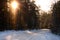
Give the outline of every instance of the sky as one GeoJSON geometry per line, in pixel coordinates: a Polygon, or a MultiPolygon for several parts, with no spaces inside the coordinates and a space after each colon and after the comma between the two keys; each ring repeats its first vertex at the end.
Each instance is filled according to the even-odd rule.
{"type": "Polygon", "coordinates": [[[44,11],[47,12],[51,10],[51,5],[57,2],[59,0],[35,0],[35,4],[39,7],[40,6],[39,10],[40,9],[44,11]]]}

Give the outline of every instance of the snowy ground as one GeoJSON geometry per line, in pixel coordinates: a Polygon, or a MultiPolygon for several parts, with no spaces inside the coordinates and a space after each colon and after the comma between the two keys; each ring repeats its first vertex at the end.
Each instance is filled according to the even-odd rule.
{"type": "Polygon", "coordinates": [[[0,40],[60,40],[60,36],[52,34],[49,29],[39,29],[41,30],[37,30],[27,31],[29,30],[23,31],[17,31],[11,30],[13,31],[8,31],[0,32],[0,40]]]}

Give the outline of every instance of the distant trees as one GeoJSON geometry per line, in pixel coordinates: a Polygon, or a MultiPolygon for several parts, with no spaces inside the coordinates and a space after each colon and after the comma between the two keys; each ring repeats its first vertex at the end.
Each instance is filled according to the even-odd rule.
{"type": "Polygon", "coordinates": [[[40,28],[45,29],[45,28],[50,29],[50,28],[52,25],[52,13],[46,14],[48,13],[44,12],[40,15],[40,28]]]}
{"type": "Polygon", "coordinates": [[[58,1],[53,7],[53,14],[52,12],[53,20],[53,26],[51,28],[52,32],[56,34],[60,34],[60,1],[58,1]]]}

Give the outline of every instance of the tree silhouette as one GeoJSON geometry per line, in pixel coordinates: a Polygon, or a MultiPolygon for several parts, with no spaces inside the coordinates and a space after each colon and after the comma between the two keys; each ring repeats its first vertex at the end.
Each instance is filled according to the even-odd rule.
{"type": "Polygon", "coordinates": [[[0,30],[2,30],[6,29],[7,23],[7,16],[6,5],[6,0],[1,0],[0,3],[0,30]]]}
{"type": "Polygon", "coordinates": [[[20,13],[18,13],[17,20],[17,24],[19,29],[38,29],[39,27],[39,18],[37,14],[39,14],[38,8],[37,10],[34,9],[38,7],[32,2],[25,2],[20,4],[23,6],[21,6],[20,13]]]}
{"type": "Polygon", "coordinates": [[[29,28],[32,29],[39,29],[39,10],[37,9],[36,11],[36,8],[39,8],[35,5],[37,4],[34,4],[34,1],[30,3],[28,13],[29,17],[28,18],[28,23],[27,23],[29,28]],[[37,14],[38,14],[38,15],[37,16],[37,14]]]}
{"type": "Polygon", "coordinates": [[[52,13],[53,19],[53,26],[51,28],[52,32],[58,34],[60,34],[60,1],[58,1],[53,7],[53,15],[52,13]]]}
{"type": "Polygon", "coordinates": [[[7,5],[7,0],[0,0],[0,30],[8,30],[12,29],[11,21],[10,16],[11,18],[10,14],[7,9],[8,8],[7,5]]]}

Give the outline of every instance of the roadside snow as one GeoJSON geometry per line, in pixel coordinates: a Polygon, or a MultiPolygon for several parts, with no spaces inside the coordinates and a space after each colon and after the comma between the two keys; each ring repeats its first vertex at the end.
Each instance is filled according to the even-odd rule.
{"type": "Polygon", "coordinates": [[[0,40],[60,40],[60,36],[52,34],[49,29],[41,29],[39,30],[34,30],[28,31],[30,30],[21,31],[17,31],[11,30],[13,31],[8,31],[0,32],[0,40]]]}

